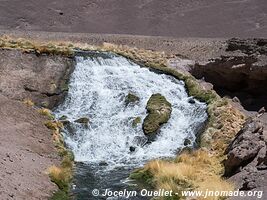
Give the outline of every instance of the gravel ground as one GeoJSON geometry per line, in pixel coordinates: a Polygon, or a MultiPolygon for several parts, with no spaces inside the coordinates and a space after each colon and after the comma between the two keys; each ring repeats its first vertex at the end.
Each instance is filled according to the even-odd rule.
{"type": "Polygon", "coordinates": [[[266,37],[267,33],[267,7],[266,0],[164,0],[89,0],[91,1],[83,0],[29,0],[25,1],[17,0],[0,0],[0,29],[37,31],[60,32],[126,34],[139,35],[183,37],[266,37]]]}

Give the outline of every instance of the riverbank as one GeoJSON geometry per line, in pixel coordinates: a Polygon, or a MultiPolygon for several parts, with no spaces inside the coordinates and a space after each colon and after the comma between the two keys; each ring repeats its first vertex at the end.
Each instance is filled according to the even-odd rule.
{"type": "Polygon", "coordinates": [[[1,49],[0,54],[0,127],[1,151],[0,155],[1,161],[0,167],[1,185],[0,194],[2,199],[49,199],[58,189],[57,185],[50,181],[48,170],[52,165],[60,165],[62,159],[59,155],[58,150],[55,146],[52,135],[54,130],[50,130],[44,125],[48,122],[52,117],[39,110],[40,107],[44,107],[52,108],[62,100],[66,91],[63,86],[65,85],[68,77],[72,69],[72,59],[64,57],[44,55],[40,56],[24,53],[20,50],[5,50],[1,49]]]}

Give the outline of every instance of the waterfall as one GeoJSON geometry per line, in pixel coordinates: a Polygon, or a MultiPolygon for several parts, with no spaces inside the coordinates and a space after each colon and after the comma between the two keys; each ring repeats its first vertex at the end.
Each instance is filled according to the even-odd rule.
{"type": "Polygon", "coordinates": [[[171,76],[153,72],[130,61],[123,57],[108,53],[95,53],[94,56],[84,57],[77,56],[75,69],[71,77],[69,85],[69,91],[64,103],[57,108],[55,113],[58,118],[65,115],[71,123],[69,128],[64,131],[65,142],[74,153],[76,161],[81,162],[97,164],[104,162],[107,164],[109,169],[120,166],[130,166],[134,167],[142,165],[147,161],[155,158],[168,157],[174,157],[178,149],[184,146],[184,139],[188,138],[194,141],[196,131],[207,118],[206,109],[206,105],[196,100],[195,103],[189,103],[190,98],[187,93],[183,82],[178,80],[171,76]],[[137,137],[141,138],[145,137],[142,130],[142,123],[138,124],[136,128],[132,126],[132,122],[137,116],[143,120],[146,116],[146,104],[151,95],[156,93],[161,93],[172,105],[172,110],[171,117],[167,124],[163,125],[155,141],[149,144],[138,146],[135,142],[137,137]],[[125,105],[125,97],[130,93],[139,97],[140,101],[134,105],[128,106],[125,105]],[[82,125],[74,122],[77,118],[87,116],[90,120],[88,127],[82,125]],[[130,152],[130,147],[135,145],[136,148],[134,152],[130,152]]]}

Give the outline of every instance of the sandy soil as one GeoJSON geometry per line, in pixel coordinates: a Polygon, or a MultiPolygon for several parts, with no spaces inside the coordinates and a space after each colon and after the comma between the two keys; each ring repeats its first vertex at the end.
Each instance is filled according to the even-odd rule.
{"type": "Polygon", "coordinates": [[[140,35],[182,37],[265,37],[267,32],[267,7],[266,0],[168,0],[164,1],[160,0],[70,0],[29,0],[25,1],[17,0],[0,0],[0,29],[38,31],[61,32],[100,33],[125,34],[140,35]]]}
{"type": "Polygon", "coordinates": [[[60,164],[60,159],[58,156],[57,151],[52,140],[52,134],[50,130],[46,128],[44,124],[48,119],[38,113],[36,109],[25,105],[22,101],[25,98],[33,99],[37,104],[46,101],[48,105],[54,105],[64,97],[53,93],[49,95],[51,83],[59,85],[62,80],[71,67],[71,59],[54,56],[37,56],[33,54],[27,54],[14,50],[1,50],[0,53],[0,200],[44,200],[50,198],[53,191],[57,191],[57,186],[51,182],[49,177],[46,172],[49,166],[60,164]]]}
{"type": "Polygon", "coordinates": [[[0,94],[0,173],[0,193],[1,199],[5,200],[9,199],[24,200],[46,199],[58,188],[50,180],[48,175],[45,173],[48,167],[59,162],[55,148],[51,140],[51,133],[43,124],[45,119],[34,110],[19,102],[7,98],[0,94]]]}

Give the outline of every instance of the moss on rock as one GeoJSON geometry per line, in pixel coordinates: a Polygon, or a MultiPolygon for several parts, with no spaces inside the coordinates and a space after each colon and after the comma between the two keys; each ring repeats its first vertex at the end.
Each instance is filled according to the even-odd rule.
{"type": "Polygon", "coordinates": [[[125,104],[126,106],[135,104],[135,103],[139,102],[140,98],[137,96],[131,93],[129,93],[125,98],[125,104]]]}
{"type": "Polygon", "coordinates": [[[148,102],[146,107],[148,114],[144,120],[143,124],[143,128],[144,134],[148,136],[152,134],[153,135],[159,130],[160,126],[168,121],[170,117],[171,113],[172,110],[171,105],[166,99],[165,97],[160,94],[153,94],[150,98],[148,102]]]}
{"type": "Polygon", "coordinates": [[[89,122],[89,118],[85,117],[82,117],[78,119],[73,122],[84,124],[87,125],[89,122]]]}
{"type": "Polygon", "coordinates": [[[132,123],[132,127],[134,128],[138,126],[137,125],[141,123],[141,118],[140,117],[136,117],[136,119],[135,117],[132,123]]]}

